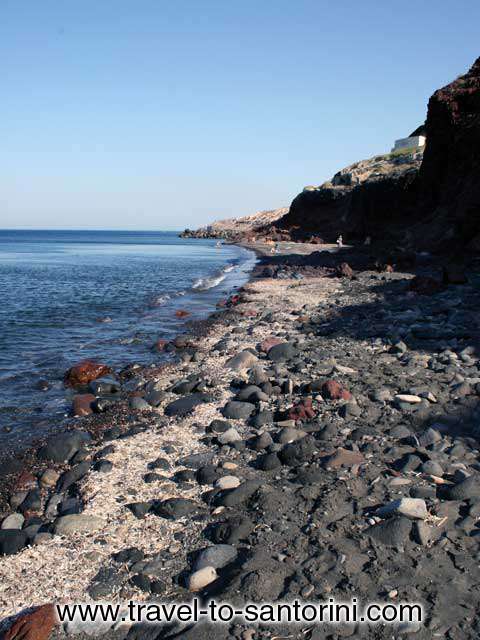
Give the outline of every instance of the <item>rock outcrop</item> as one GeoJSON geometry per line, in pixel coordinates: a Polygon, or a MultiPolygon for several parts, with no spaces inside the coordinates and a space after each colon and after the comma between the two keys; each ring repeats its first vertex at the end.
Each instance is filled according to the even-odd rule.
{"type": "Polygon", "coordinates": [[[427,146],[419,176],[419,190],[422,201],[421,208],[424,225],[433,225],[433,239],[436,244],[446,239],[458,244],[467,245],[476,250],[480,248],[480,56],[468,72],[445,87],[435,92],[429,101],[426,125],[427,146]]]}
{"type": "Polygon", "coordinates": [[[392,154],[357,163],[337,173],[332,180],[318,187],[308,187],[294,199],[289,211],[276,225],[302,240],[306,234],[319,233],[326,241],[333,241],[340,232],[347,241],[362,241],[368,237],[384,244],[394,244],[409,248],[432,250],[454,250],[467,245],[474,250],[480,249],[480,159],[478,152],[480,141],[480,57],[468,73],[433,94],[429,102],[425,127],[427,142],[422,162],[420,153],[401,155],[392,154]]]}
{"type": "Polygon", "coordinates": [[[276,225],[287,230],[293,239],[304,240],[313,235],[318,234],[327,242],[334,242],[340,233],[349,242],[361,242],[369,236],[375,241],[396,238],[404,228],[404,210],[415,205],[415,187],[422,158],[422,150],[412,152],[387,154],[358,162],[338,172],[331,180],[317,187],[307,186],[293,201],[289,211],[276,225]]]}
{"type": "Polygon", "coordinates": [[[181,237],[200,238],[213,238],[224,239],[232,241],[255,236],[258,230],[272,225],[288,212],[288,207],[285,207],[276,209],[258,212],[252,215],[243,217],[226,219],[214,222],[210,225],[195,230],[185,229],[180,235],[181,237]]]}

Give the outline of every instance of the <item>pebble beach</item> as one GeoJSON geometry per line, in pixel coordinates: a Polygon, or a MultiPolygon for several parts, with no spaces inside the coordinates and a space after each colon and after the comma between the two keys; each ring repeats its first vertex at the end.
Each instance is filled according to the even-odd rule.
{"type": "Polygon", "coordinates": [[[480,378],[478,354],[480,288],[476,271],[460,273],[430,258],[379,260],[367,251],[278,242],[275,254],[267,245],[247,245],[260,255],[249,282],[232,295],[206,322],[190,326],[172,342],[176,360],[156,366],[106,370],[108,361],[68,373],[86,409],[69,431],[51,436],[31,458],[29,467],[13,468],[4,484],[0,546],[0,613],[7,638],[18,637],[19,621],[39,638],[83,634],[106,637],[223,638],[254,639],[367,637],[478,638],[480,469],[478,441],[480,378]],[[62,602],[149,600],[187,601],[193,593],[238,603],[283,600],[357,597],[361,601],[422,602],[426,620],[394,627],[349,625],[304,627],[229,625],[157,628],[155,633],[136,627],[57,626],[47,614],[40,620],[28,608],[62,602]]]}

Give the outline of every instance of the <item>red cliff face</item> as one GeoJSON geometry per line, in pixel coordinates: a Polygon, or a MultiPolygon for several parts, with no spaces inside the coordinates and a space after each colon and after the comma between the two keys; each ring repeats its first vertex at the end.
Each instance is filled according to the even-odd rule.
{"type": "Polygon", "coordinates": [[[429,101],[426,125],[427,135],[427,145],[419,177],[419,184],[423,217],[434,224],[438,234],[442,233],[445,239],[452,239],[455,243],[475,245],[480,250],[480,58],[478,58],[468,73],[433,94],[429,101]]]}
{"type": "Polygon", "coordinates": [[[315,188],[305,190],[295,198],[287,215],[277,222],[278,227],[292,230],[294,234],[316,233],[331,242],[340,232],[347,241],[359,241],[370,235],[373,241],[398,244],[411,248],[433,250],[454,250],[467,245],[480,251],[480,57],[467,74],[434,93],[429,102],[426,125],[427,143],[422,163],[406,160],[385,156],[365,161],[367,172],[364,179],[356,179],[360,163],[336,175],[342,178],[315,188]],[[385,170],[368,173],[368,163],[378,162],[386,163],[385,170]],[[347,179],[351,173],[356,180],[352,182],[347,179]]]}

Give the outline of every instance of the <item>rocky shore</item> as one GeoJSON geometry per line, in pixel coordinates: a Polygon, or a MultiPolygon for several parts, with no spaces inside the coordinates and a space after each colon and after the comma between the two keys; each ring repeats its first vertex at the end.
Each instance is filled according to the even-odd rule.
{"type": "Polygon", "coordinates": [[[253,238],[257,234],[261,232],[261,230],[274,224],[288,212],[288,207],[284,207],[270,210],[261,211],[251,215],[215,221],[211,224],[195,230],[185,229],[180,235],[180,237],[189,238],[206,238],[223,239],[232,242],[240,241],[247,237],[253,238]]]}
{"type": "Polygon", "coordinates": [[[239,640],[360,637],[379,639],[397,637],[469,639],[478,638],[480,473],[478,436],[480,427],[479,284],[478,262],[472,262],[467,271],[421,254],[370,256],[367,249],[320,252],[313,244],[295,255],[287,243],[274,255],[258,245],[263,255],[248,285],[221,305],[225,308],[163,348],[175,350],[179,361],[150,368],[131,367],[115,373],[99,362],[68,371],[66,379],[82,397],[71,430],[53,436],[31,458],[28,470],[12,461],[5,467],[0,540],[0,606],[4,640],[39,640],[67,635],[113,638],[235,638],[239,640]],[[326,599],[423,603],[425,623],[394,627],[241,625],[93,628],[80,625],[56,626],[51,603],[76,601],[189,600],[193,593],[242,605],[247,602],[326,599]]]}

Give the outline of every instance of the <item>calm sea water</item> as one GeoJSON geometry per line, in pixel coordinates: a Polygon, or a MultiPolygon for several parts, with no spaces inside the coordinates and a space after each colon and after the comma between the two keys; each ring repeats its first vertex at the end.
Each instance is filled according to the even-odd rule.
{"type": "Polygon", "coordinates": [[[79,360],[92,357],[117,367],[134,362],[146,364],[160,360],[150,349],[157,338],[171,338],[182,330],[183,322],[175,317],[175,310],[186,309],[191,312],[190,320],[203,318],[214,309],[217,302],[246,280],[255,260],[253,253],[231,245],[217,247],[214,240],[179,239],[175,232],[69,231],[0,231],[0,447],[16,448],[57,425],[69,408],[61,381],[65,370],[79,360]],[[47,380],[51,386],[47,392],[35,389],[40,380],[47,380]]]}

